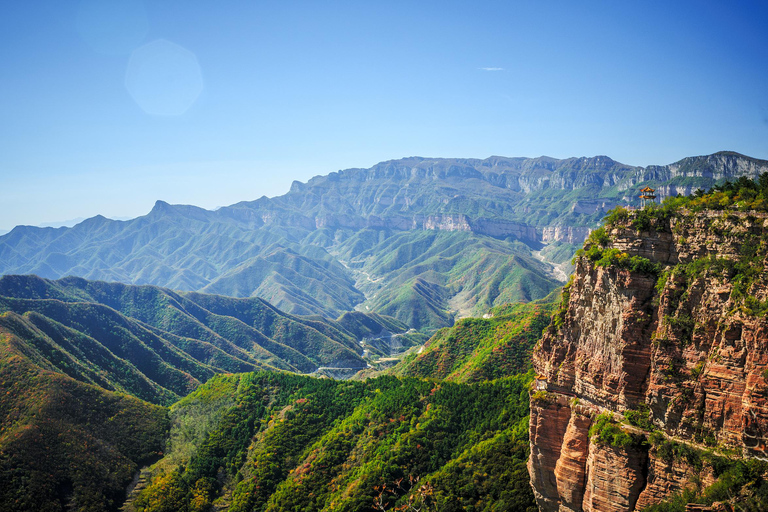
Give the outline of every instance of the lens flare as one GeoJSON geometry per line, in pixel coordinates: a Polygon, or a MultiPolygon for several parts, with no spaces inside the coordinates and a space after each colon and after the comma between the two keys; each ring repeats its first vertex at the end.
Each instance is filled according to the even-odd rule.
{"type": "Polygon", "coordinates": [[[125,83],[126,88],[136,103],[146,112],[153,115],[174,116],[183,114],[193,105],[200,95],[204,87],[201,69],[196,57],[193,53],[178,45],[165,40],[156,40],[137,49],[131,54],[127,69],[125,83]]]}

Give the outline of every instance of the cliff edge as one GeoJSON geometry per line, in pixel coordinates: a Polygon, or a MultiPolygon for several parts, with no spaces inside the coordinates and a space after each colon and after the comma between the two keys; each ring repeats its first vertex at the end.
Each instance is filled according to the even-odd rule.
{"type": "Polygon", "coordinates": [[[768,213],[756,211],[738,211],[737,204],[718,211],[700,207],[707,202],[699,199],[697,208],[667,206],[635,211],[616,209],[607,219],[606,226],[594,232],[576,258],[575,274],[565,288],[560,309],[534,352],[534,367],[538,375],[531,393],[529,476],[541,511],[637,511],[687,489],[704,489],[718,477],[716,461],[731,461],[743,457],[764,458],[768,436],[768,280],[766,261],[768,242],[768,213]]]}

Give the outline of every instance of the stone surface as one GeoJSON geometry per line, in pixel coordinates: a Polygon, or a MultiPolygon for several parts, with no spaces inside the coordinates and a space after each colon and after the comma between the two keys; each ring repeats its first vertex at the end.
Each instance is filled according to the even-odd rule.
{"type": "Polygon", "coordinates": [[[685,461],[680,460],[668,461],[663,460],[650,453],[648,464],[647,482],[637,501],[636,506],[638,510],[660,501],[687,486],[694,485],[691,482],[699,478],[702,486],[707,486],[715,481],[711,471],[707,470],[702,472],[692,467],[685,461]]]}
{"type": "Polygon", "coordinates": [[[555,474],[556,466],[561,454],[562,442],[570,421],[571,411],[564,396],[559,396],[554,400],[536,400],[531,402],[531,420],[530,425],[531,453],[528,463],[529,472],[531,476],[534,493],[540,510],[544,512],[554,512],[559,510],[559,496],[557,479],[555,474]]]}
{"type": "MultiPolygon", "coordinates": [[[[713,481],[707,470],[699,474],[682,462],[660,460],[648,446],[629,453],[589,441],[587,432],[593,417],[602,412],[621,413],[648,404],[651,420],[666,436],[703,447],[703,441],[735,449],[747,455],[764,457],[768,440],[768,318],[749,309],[743,297],[732,294],[734,283],[724,265],[673,273],[657,287],[656,276],[637,273],[615,266],[599,267],[584,257],[578,259],[561,328],[552,325],[534,352],[534,366],[540,377],[539,385],[547,389],[549,405],[531,407],[531,457],[532,482],[541,510],[584,511],[630,511],[653,504],[698,480],[705,486],[713,481]],[[568,401],[579,402],[578,408],[565,408],[568,401]]],[[[645,232],[637,233],[628,223],[608,228],[612,248],[651,260],[668,270],[711,255],[739,262],[744,247],[768,239],[766,214],[731,212],[681,213],[645,232]]],[[[768,301],[768,274],[764,259],[747,294],[757,301],[768,301]]]]}
{"type": "Polygon", "coordinates": [[[633,510],[641,490],[645,483],[644,471],[648,454],[643,450],[631,448],[625,449],[591,443],[586,463],[587,479],[585,486],[582,508],[585,512],[618,512],[628,510],[633,510]]]}
{"type": "Polygon", "coordinates": [[[562,443],[560,457],[556,462],[554,474],[557,485],[557,490],[560,497],[560,510],[579,510],[583,500],[585,487],[587,459],[590,452],[590,444],[588,432],[591,421],[591,417],[573,410],[562,443]]]}

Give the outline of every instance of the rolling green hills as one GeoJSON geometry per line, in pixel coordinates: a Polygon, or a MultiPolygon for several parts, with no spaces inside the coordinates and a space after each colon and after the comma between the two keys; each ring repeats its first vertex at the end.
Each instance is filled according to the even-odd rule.
{"type": "Polygon", "coordinates": [[[350,311],[335,320],[287,315],[259,299],[233,298],[71,278],[52,281],[33,276],[0,277],[0,497],[0,510],[113,511],[122,504],[126,487],[142,466],[158,462],[130,496],[128,511],[203,511],[213,504],[220,510],[394,510],[410,501],[437,510],[535,510],[525,465],[528,454],[528,346],[546,324],[551,306],[531,304],[494,308],[492,319],[462,320],[455,328],[438,333],[425,351],[401,373],[449,379],[445,381],[386,376],[362,381],[335,381],[286,372],[346,361],[354,365],[361,347],[378,354],[419,341],[419,336],[391,317],[350,311]]]}
{"type": "Polygon", "coordinates": [[[666,166],[632,167],[604,157],[559,159],[549,158],[428,159],[416,157],[384,162],[369,169],[350,169],[312,178],[308,183],[294,183],[287,195],[239,203],[213,211],[159,201],[148,215],[127,221],[113,221],[97,215],[71,228],[35,228],[23,225],[0,237],[0,274],[35,274],[52,280],[73,274],[87,279],[151,285],[239,297],[261,297],[287,313],[320,315],[331,319],[353,309],[391,315],[411,326],[426,332],[450,325],[455,317],[480,315],[488,309],[511,301],[540,299],[562,283],[552,276],[550,266],[535,259],[533,252],[549,244],[538,256],[551,262],[567,262],[573,250],[613,205],[636,204],[636,188],[647,184],[656,187],[660,196],[689,193],[730,177],[755,176],[768,168],[767,162],[727,152],[688,158],[666,166]]]}
{"type": "MultiPolygon", "coordinates": [[[[24,341],[29,351],[44,359],[55,369],[75,379],[111,390],[130,394],[153,403],[168,405],[184,396],[217,373],[247,372],[260,369],[283,370],[307,373],[323,367],[365,368],[360,340],[377,335],[404,334],[408,327],[392,318],[356,313],[345,315],[338,322],[318,318],[287,315],[259,298],[241,299],[194,293],[184,294],[152,286],[135,286],[70,278],[53,281],[33,276],[3,276],[0,281],[0,316],[0,328],[24,341]]],[[[384,341],[366,347],[372,354],[389,355],[390,344],[384,341]]],[[[420,340],[407,336],[397,336],[398,350],[420,340]]]]}
{"type": "Polygon", "coordinates": [[[464,319],[454,329],[439,331],[422,356],[438,359],[438,368],[419,359],[409,362],[402,373],[449,379],[445,381],[386,376],[362,381],[336,381],[287,373],[261,363],[269,372],[212,374],[223,370],[196,358],[192,334],[209,328],[209,340],[227,333],[236,340],[238,321],[276,340],[306,336],[313,324],[316,334],[336,335],[340,341],[362,339],[372,351],[380,341],[404,328],[396,319],[352,311],[334,321],[286,316],[258,299],[236,299],[194,293],[179,294],[151,286],[139,287],[71,278],[53,281],[27,276],[5,276],[0,283],[0,447],[0,510],[111,511],[122,504],[126,486],[142,465],[158,461],[129,498],[128,510],[159,511],[250,510],[395,510],[409,502],[429,510],[535,510],[526,467],[528,447],[528,346],[546,324],[551,306],[531,304],[494,308],[492,319],[464,319]],[[174,404],[168,409],[145,402],[174,404]],[[452,361],[451,371],[446,371],[445,356],[452,361]]]}
{"type": "Polygon", "coordinates": [[[171,440],[166,457],[157,464],[152,482],[135,497],[132,504],[138,512],[169,510],[204,510],[213,503],[219,511],[274,511],[299,510],[354,511],[393,510],[410,499],[421,506],[425,501],[430,510],[536,510],[526,471],[527,450],[528,385],[532,376],[528,374],[476,385],[382,377],[362,382],[322,380],[279,373],[261,373],[216,377],[171,408],[171,440]]]}
{"type": "MultiPolygon", "coordinates": [[[[168,407],[218,374],[242,373],[256,370],[310,372],[321,366],[364,367],[361,342],[371,354],[388,355],[393,345],[399,349],[420,341],[420,335],[408,334],[406,326],[393,318],[356,312],[345,313],[337,322],[321,318],[287,315],[258,298],[240,299],[195,293],[183,294],[152,286],[136,286],[68,278],[52,281],[33,276],[3,276],[0,280],[0,511],[114,511],[125,500],[125,489],[140,467],[162,456],[168,437],[168,407]],[[364,344],[373,337],[378,342],[364,344]]],[[[207,421],[218,418],[214,410],[207,421]]]]}

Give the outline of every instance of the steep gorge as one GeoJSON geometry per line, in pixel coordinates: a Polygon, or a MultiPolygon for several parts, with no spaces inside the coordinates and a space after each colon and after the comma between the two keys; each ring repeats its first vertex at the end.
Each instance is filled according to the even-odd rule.
{"type": "Polygon", "coordinates": [[[716,478],[710,461],[722,456],[765,457],[768,423],[768,343],[766,248],[768,237],[768,217],[765,213],[703,210],[697,213],[681,210],[649,217],[638,211],[621,211],[601,232],[589,239],[577,261],[575,275],[564,293],[562,307],[534,353],[534,366],[538,374],[531,400],[529,472],[538,504],[541,511],[637,511],[688,487],[706,487],[716,478]]]}

